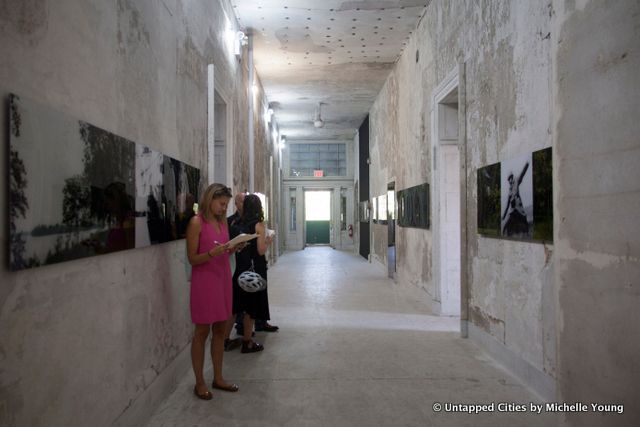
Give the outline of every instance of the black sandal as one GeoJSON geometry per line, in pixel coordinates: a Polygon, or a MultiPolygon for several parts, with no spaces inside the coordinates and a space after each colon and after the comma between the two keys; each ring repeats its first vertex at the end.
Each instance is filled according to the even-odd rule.
{"type": "Polygon", "coordinates": [[[250,341],[243,341],[242,346],[241,353],[250,353],[259,352],[264,350],[264,346],[252,340],[248,340],[250,341]]]}

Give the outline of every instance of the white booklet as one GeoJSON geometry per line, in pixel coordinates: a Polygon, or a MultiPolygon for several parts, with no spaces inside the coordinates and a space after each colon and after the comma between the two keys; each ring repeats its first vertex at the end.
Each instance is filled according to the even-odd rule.
{"type": "Polygon", "coordinates": [[[266,231],[266,237],[271,237],[275,236],[276,232],[274,231],[276,230],[268,229],[266,231]]]}
{"type": "Polygon", "coordinates": [[[258,237],[258,234],[248,234],[242,233],[232,239],[228,242],[229,248],[232,248],[241,243],[243,243],[249,241],[258,237]]]}

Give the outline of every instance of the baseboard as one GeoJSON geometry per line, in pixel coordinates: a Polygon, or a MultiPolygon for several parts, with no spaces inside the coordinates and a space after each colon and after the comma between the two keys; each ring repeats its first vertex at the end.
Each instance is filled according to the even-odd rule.
{"type": "Polygon", "coordinates": [[[190,349],[190,345],[187,345],[147,388],[112,424],[112,426],[121,427],[135,427],[147,424],[148,421],[160,404],[175,391],[178,383],[183,379],[187,372],[191,368],[190,349]]]}
{"type": "Polygon", "coordinates": [[[490,335],[470,322],[467,322],[468,332],[469,339],[477,345],[504,368],[521,381],[543,401],[548,402],[556,401],[556,384],[554,379],[548,375],[542,372],[520,357],[514,352],[506,347],[490,335]]]}

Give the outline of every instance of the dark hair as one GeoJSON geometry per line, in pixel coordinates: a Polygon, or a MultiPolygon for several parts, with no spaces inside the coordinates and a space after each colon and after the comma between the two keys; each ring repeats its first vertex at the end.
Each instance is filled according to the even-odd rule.
{"type": "Polygon", "coordinates": [[[264,215],[262,205],[259,197],[254,194],[249,194],[245,196],[243,203],[243,213],[241,217],[240,222],[247,224],[254,222],[260,222],[264,221],[264,215]]]}

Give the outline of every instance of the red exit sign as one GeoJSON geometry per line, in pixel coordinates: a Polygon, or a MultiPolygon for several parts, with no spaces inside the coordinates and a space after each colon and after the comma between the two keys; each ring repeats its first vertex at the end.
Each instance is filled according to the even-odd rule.
{"type": "Polygon", "coordinates": [[[323,170],[314,170],[314,177],[323,177],[323,170]]]}

